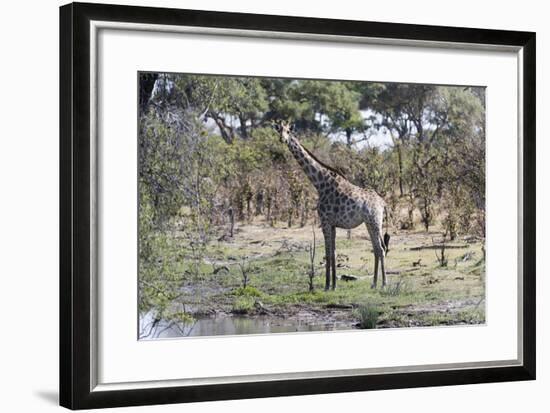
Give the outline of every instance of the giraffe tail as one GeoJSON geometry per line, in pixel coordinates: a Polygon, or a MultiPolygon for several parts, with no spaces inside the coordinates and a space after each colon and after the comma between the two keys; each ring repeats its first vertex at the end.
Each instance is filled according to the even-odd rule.
{"type": "Polygon", "coordinates": [[[389,244],[390,236],[387,232],[384,234],[383,241],[385,251],[385,255],[387,255],[389,251],[389,244]]]}

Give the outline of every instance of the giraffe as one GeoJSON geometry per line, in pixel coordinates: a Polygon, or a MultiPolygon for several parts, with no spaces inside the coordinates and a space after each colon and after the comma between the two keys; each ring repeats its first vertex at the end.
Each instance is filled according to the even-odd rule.
{"type": "Polygon", "coordinates": [[[352,229],[365,222],[372,243],[375,260],[374,265],[374,275],[371,288],[376,288],[377,284],[379,263],[381,268],[382,278],[382,287],[386,286],[385,256],[388,251],[389,236],[386,232],[382,238],[382,228],[386,204],[382,197],[370,188],[361,188],[351,183],[341,174],[333,168],[325,164],[315,157],[311,152],[301,145],[292,132],[289,124],[284,122],[274,125],[280,136],[281,141],[286,144],[304,172],[318,192],[318,203],[317,208],[325,243],[325,253],[326,279],[325,290],[336,288],[336,273],[335,244],[336,228],[352,229]]]}

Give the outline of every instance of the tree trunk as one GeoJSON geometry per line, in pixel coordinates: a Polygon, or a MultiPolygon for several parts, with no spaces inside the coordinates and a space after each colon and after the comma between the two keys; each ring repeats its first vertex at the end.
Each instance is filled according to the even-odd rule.
{"type": "Polygon", "coordinates": [[[346,137],[346,143],[349,149],[350,148],[351,148],[353,142],[352,141],[352,130],[351,128],[347,128],[345,129],[346,137]]]}
{"type": "Polygon", "coordinates": [[[306,225],[308,216],[309,201],[309,197],[306,196],[306,197],[303,203],[302,204],[301,215],[300,226],[303,227],[306,225]]]}
{"type": "Polygon", "coordinates": [[[210,112],[208,114],[209,117],[213,119],[216,124],[217,125],[221,135],[225,142],[229,144],[232,144],[235,138],[233,128],[225,124],[224,119],[220,117],[217,113],[210,112]]]}
{"type": "Polygon", "coordinates": [[[228,213],[229,213],[230,223],[230,237],[233,238],[234,234],[234,212],[232,207],[230,207],[228,213]]]}
{"type": "Polygon", "coordinates": [[[291,228],[292,224],[292,221],[293,211],[291,207],[288,212],[288,220],[287,225],[288,223],[288,228],[291,228]]]}
{"type": "Polygon", "coordinates": [[[398,172],[399,170],[398,179],[399,185],[400,197],[404,197],[403,182],[403,164],[402,153],[401,142],[397,145],[398,163],[398,172]]]}
{"type": "Polygon", "coordinates": [[[266,218],[267,222],[271,223],[272,205],[272,201],[271,196],[268,192],[266,199],[266,218]]]}
{"type": "Polygon", "coordinates": [[[248,139],[249,135],[248,136],[248,131],[246,123],[247,120],[241,115],[239,115],[240,126],[240,130],[242,138],[244,139],[248,139]]]}
{"type": "Polygon", "coordinates": [[[257,216],[262,214],[263,213],[264,203],[264,195],[263,190],[259,190],[256,194],[255,205],[255,215],[257,216]]]}
{"type": "Polygon", "coordinates": [[[243,197],[242,193],[238,193],[235,199],[235,204],[237,208],[237,219],[241,221],[245,220],[245,216],[243,204],[243,197]]]}
{"type": "Polygon", "coordinates": [[[426,232],[430,231],[429,230],[430,220],[431,219],[430,215],[429,206],[429,202],[427,198],[424,198],[424,210],[423,219],[426,232]]]}
{"type": "Polygon", "coordinates": [[[250,221],[251,219],[251,205],[252,195],[253,194],[249,193],[246,198],[246,208],[247,220],[250,221]]]}

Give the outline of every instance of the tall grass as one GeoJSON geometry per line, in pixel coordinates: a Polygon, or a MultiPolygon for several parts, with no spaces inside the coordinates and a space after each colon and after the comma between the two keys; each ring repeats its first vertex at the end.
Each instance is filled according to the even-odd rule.
{"type": "Polygon", "coordinates": [[[359,318],[359,322],[358,324],[359,328],[364,329],[372,329],[376,328],[377,323],[380,313],[380,311],[374,306],[370,304],[366,304],[360,306],[357,310],[357,314],[359,318]]]}

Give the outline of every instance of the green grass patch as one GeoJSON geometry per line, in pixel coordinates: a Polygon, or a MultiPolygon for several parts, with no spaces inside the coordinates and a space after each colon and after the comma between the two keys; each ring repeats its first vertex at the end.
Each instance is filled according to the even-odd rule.
{"type": "Polygon", "coordinates": [[[366,304],[360,306],[356,311],[357,318],[359,318],[358,327],[362,329],[375,329],[381,312],[378,308],[370,304],[366,304]]]}
{"type": "Polygon", "coordinates": [[[259,297],[263,296],[262,292],[260,291],[256,288],[252,286],[247,286],[245,287],[238,287],[232,290],[231,293],[232,295],[239,296],[255,297],[259,297]]]}
{"type": "Polygon", "coordinates": [[[411,289],[409,284],[405,279],[401,279],[396,281],[391,282],[384,287],[379,293],[383,296],[387,296],[394,297],[410,293],[411,289]]]}
{"type": "Polygon", "coordinates": [[[234,302],[232,308],[232,312],[236,314],[246,314],[252,312],[254,309],[255,298],[247,296],[241,296],[243,297],[238,297],[234,302]]]}

